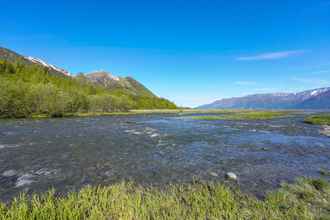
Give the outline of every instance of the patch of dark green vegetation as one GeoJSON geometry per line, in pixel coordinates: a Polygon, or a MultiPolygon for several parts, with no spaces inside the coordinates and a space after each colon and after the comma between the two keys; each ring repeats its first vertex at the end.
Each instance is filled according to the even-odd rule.
{"type": "Polygon", "coordinates": [[[220,115],[210,115],[198,116],[194,116],[191,118],[198,120],[267,120],[276,118],[286,116],[291,112],[288,111],[237,111],[229,113],[220,115]]]}
{"type": "Polygon", "coordinates": [[[322,176],[326,176],[330,177],[330,170],[324,169],[326,168],[321,168],[319,171],[319,172],[322,176]]]}
{"type": "Polygon", "coordinates": [[[105,187],[87,187],[78,192],[71,193],[65,196],[56,196],[53,191],[40,195],[35,195],[31,198],[23,195],[8,204],[0,204],[0,219],[6,220],[53,219],[147,219],[268,219],[297,219],[301,220],[308,219],[330,219],[330,183],[324,180],[300,179],[294,184],[285,184],[278,190],[267,195],[265,199],[261,200],[218,183],[199,183],[175,185],[170,185],[162,189],[151,187],[137,186],[131,183],[123,183],[105,187]]]}
{"type": "Polygon", "coordinates": [[[130,88],[122,87],[118,87],[111,89],[88,82],[81,77],[70,77],[53,74],[49,72],[49,70],[38,65],[30,65],[23,62],[0,60],[0,118],[27,118],[33,115],[45,115],[48,117],[61,117],[75,113],[128,111],[130,109],[171,109],[176,108],[176,105],[165,99],[159,98],[151,93],[146,91],[144,87],[134,80],[129,77],[125,79],[129,81],[132,88],[132,93],[130,88]]]}
{"type": "Polygon", "coordinates": [[[306,118],[304,121],[306,123],[317,125],[330,125],[330,114],[328,113],[326,114],[324,114],[314,115],[306,118]]]}

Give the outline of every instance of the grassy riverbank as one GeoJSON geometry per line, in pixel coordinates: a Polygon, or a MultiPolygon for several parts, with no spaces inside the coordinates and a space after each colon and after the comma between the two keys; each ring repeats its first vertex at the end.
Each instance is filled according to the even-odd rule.
{"type": "MultiPolygon", "coordinates": [[[[60,118],[77,117],[88,117],[107,116],[112,116],[131,115],[135,115],[154,114],[177,114],[183,111],[179,110],[180,109],[174,110],[168,109],[170,110],[165,110],[159,109],[161,110],[131,110],[127,111],[111,112],[84,112],[70,113],[66,113],[60,116],[60,118]]],[[[32,114],[30,118],[35,119],[40,119],[51,118],[49,115],[45,114],[32,114]]]]}
{"type": "MultiPolygon", "coordinates": [[[[275,117],[278,113],[270,111],[269,112],[263,111],[263,112],[247,110],[237,110],[233,109],[229,110],[225,109],[207,110],[191,109],[187,109],[179,108],[177,109],[141,109],[124,111],[114,112],[88,112],[66,113],[60,116],[63,117],[86,117],[105,116],[109,116],[132,115],[139,115],[162,114],[176,114],[180,115],[199,114],[225,114],[227,118],[237,117],[243,115],[252,119],[252,118],[267,119],[271,114],[275,117]]],[[[223,119],[224,116],[220,116],[214,115],[216,116],[196,116],[192,118],[199,119],[212,120],[214,117],[216,120],[223,119]]],[[[50,118],[50,116],[46,114],[31,114],[31,118],[35,119],[50,118]]],[[[285,115],[283,111],[279,114],[285,115]]],[[[286,112],[287,114],[290,112],[286,112]]]]}
{"type": "MultiPolygon", "coordinates": [[[[67,117],[88,117],[107,116],[112,116],[131,115],[139,115],[158,114],[179,114],[183,112],[186,112],[186,110],[176,109],[153,109],[149,110],[131,110],[127,111],[111,112],[83,112],[71,113],[67,113],[60,116],[64,118],[67,117]]],[[[50,118],[48,115],[44,114],[33,114],[30,118],[35,119],[50,118]]]]}
{"type": "Polygon", "coordinates": [[[290,114],[292,112],[286,111],[234,111],[232,112],[227,112],[227,114],[219,115],[214,115],[196,116],[192,117],[193,119],[200,120],[267,120],[280,117],[286,116],[290,114]]]}
{"type": "Polygon", "coordinates": [[[327,114],[314,115],[309,117],[308,117],[304,120],[305,122],[306,123],[318,125],[330,125],[330,115],[329,113],[327,114]]]}
{"type": "Polygon", "coordinates": [[[106,187],[87,187],[76,193],[72,193],[64,197],[56,197],[52,191],[41,196],[34,196],[30,202],[24,195],[15,200],[10,205],[0,204],[0,219],[20,220],[31,219],[96,219],[100,220],[105,219],[268,219],[330,219],[330,184],[323,180],[300,179],[294,184],[282,186],[278,191],[271,193],[262,201],[220,184],[214,183],[199,183],[184,185],[171,185],[164,189],[142,187],[127,183],[118,184],[106,187]]]}
{"type": "MultiPolygon", "coordinates": [[[[53,117],[59,117],[63,118],[70,117],[85,117],[108,116],[133,115],[140,115],[163,114],[175,114],[179,115],[202,114],[211,114],[207,115],[194,116],[191,118],[198,120],[263,120],[272,119],[278,117],[287,116],[294,111],[265,111],[251,110],[229,109],[218,109],[208,110],[194,109],[178,108],[176,109],[134,109],[125,111],[103,112],[87,112],[65,113],[58,116],[53,116],[53,117]]],[[[53,118],[47,114],[31,114],[29,118],[36,119],[53,118]]]]}

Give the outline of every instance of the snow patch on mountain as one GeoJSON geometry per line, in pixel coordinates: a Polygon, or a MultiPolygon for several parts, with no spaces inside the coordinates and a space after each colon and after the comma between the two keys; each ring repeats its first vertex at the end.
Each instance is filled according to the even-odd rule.
{"type": "Polygon", "coordinates": [[[210,104],[204,105],[197,108],[237,108],[274,109],[330,109],[330,87],[326,88],[322,88],[310,90],[294,93],[277,93],[261,94],[257,94],[240,97],[230,98],[218,100],[210,104]]]}
{"type": "Polygon", "coordinates": [[[316,96],[321,94],[330,90],[329,88],[321,88],[323,89],[318,89],[311,91],[310,95],[312,96],[316,96]]]}
{"type": "Polygon", "coordinates": [[[42,60],[38,58],[33,58],[35,57],[27,56],[29,57],[24,57],[34,63],[38,64],[43,66],[54,70],[63,74],[67,76],[68,76],[72,75],[67,71],[63,69],[57,67],[51,64],[49,64],[42,60]]]}

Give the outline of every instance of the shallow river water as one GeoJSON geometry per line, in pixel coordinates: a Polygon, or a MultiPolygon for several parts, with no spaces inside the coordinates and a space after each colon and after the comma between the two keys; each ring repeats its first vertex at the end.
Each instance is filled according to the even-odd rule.
{"type": "Polygon", "coordinates": [[[302,123],[303,115],[265,121],[207,121],[193,120],[190,116],[168,115],[151,115],[147,116],[129,116],[53,119],[41,120],[0,120],[0,200],[7,201],[22,192],[42,192],[54,187],[59,192],[66,192],[79,189],[86,185],[106,185],[126,180],[144,184],[161,185],[172,182],[189,182],[194,179],[217,181],[223,181],[225,173],[230,171],[236,173],[239,179],[238,184],[243,191],[260,195],[274,188],[278,187],[281,182],[286,181],[290,182],[299,176],[318,177],[320,169],[330,170],[330,138],[319,134],[319,127],[302,123]]]}

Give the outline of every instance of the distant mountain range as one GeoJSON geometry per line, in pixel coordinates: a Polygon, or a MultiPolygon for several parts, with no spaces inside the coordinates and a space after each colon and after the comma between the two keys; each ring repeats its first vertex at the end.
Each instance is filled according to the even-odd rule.
{"type": "Polygon", "coordinates": [[[218,100],[212,103],[200,106],[197,108],[204,109],[232,108],[243,109],[330,109],[330,87],[326,88],[322,88],[305,91],[297,93],[280,93],[258,94],[250,95],[242,97],[229,98],[225,99],[218,100]]]}

